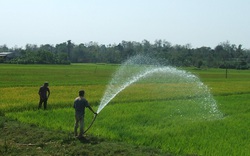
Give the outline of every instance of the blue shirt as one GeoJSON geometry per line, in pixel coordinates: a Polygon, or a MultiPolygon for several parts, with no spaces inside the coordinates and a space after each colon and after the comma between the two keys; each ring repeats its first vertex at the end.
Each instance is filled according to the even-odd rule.
{"type": "Polygon", "coordinates": [[[89,107],[88,101],[83,97],[77,97],[74,102],[75,114],[75,115],[79,116],[83,116],[85,113],[85,107],[89,107]]]}

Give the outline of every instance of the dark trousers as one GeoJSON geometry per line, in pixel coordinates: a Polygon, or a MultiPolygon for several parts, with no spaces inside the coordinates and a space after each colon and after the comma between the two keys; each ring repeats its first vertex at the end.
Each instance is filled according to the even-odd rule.
{"type": "Polygon", "coordinates": [[[49,99],[45,98],[40,98],[39,104],[38,107],[39,110],[42,106],[43,103],[44,109],[47,109],[47,100],[49,99]]]}

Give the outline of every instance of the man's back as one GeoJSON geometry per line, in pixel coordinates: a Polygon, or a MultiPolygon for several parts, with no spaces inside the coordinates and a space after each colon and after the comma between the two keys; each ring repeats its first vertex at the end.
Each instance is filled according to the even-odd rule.
{"type": "Polygon", "coordinates": [[[39,93],[42,98],[47,98],[47,92],[49,92],[49,88],[44,86],[41,86],[39,90],[39,93]]]}
{"type": "Polygon", "coordinates": [[[76,115],[84,115],[85,111],[85,107],[89,107],[88,101],[84,98],[82,97],[77,97],[74,102],[74,106],[76,115]]]}

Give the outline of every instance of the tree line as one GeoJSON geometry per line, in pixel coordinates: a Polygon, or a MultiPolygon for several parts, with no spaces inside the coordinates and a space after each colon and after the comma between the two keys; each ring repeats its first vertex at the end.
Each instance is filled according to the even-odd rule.
{"type": "Polygon", "coordinates": [[[138,54],[145,55],[158,59],[160,63],[164,65],[169,64],[175,66],[182,66],[189,67],[191,66],[199,68],[220,68],[243,69],[249,69],[250,65],[250,49],[245,49],[240,45],[231,44],[227,41],[219,44],[214,48],[208,47],[192,48],[190,44],[182,45],[173,45],[169,42],[164,40],[156,40],[153,44],[146,40],[141,42],[129,41],[123,41],[118,44],[101,45],[95,42],[75,44],[68,40],[69,41],[54,45],[47,44],[38,46],[34,44],[28,44],[23,48],[9,48],[5,45],[0,46],[0,52],[9,51],[14,53],[14,57],[9,60],[0,60],[0,62],[8,63],[29,64],[59,64],[82,63],[106,63],[119,64],[131,57],[138,54]]]}

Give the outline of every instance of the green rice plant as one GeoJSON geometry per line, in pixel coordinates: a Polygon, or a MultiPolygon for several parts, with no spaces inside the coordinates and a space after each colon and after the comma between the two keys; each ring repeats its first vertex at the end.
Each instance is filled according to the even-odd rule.
{"type": "MultiPolygon", "coordinates": [[[[185,93],[186,89],[190,87],[190,84],[180,83],[163,83],[159,81],[154,83],[145,80],[132,85],[119,94],[101,111],[93,125],[86,135],[90,134],[102,138],[124,142],[136,145],[142,145],[179,155],[249,155],[250,121],[249,123],[250,111],[249,99],[250,97],[250,71],[229,70],[227,80],[225,77],[225,71],[220,69],[194,70],[189,68],[187,69],[199,77],[204,84],[208,85],[217,103],[219,110],[223,113],[223,117],[217,115],[206,111],[200,105],[193,101],[196,97],[187,97],[185,93]]],[[[112,75],[117,66],[109,65],[83,64],[76,64],[68,66],[46,65],[1,65],[0,68],[0,111],[6,116],[27,123],[33,124],[55,130],[60,130],[73,133],[74,119],[74,110],[72,107],[74,99],[78,94],[78,90],[85,89],[86,93],[86,97],[96,111],[99,104],[99,102],[112,75]],[[39,98],[37,93],[40,85],[45,81],[50,81],[51,96],[48,103],[48,111],[37,110],[37,107],[39,98]]],[[[88,126],[93,118],[92,112],[86,110],[85,124],[85,128],[88,126]]],[[[187,90],[191,92],[195,90],[187,90]]]]}
{"type": "MultiPolygon", "coordinates": [[[[20,121],[23,122],[35,125],[42,127],[45,127],[54,130],[61,130],[70,132],[73,130],[74,126],[74,110],[73,105],[72,107],[56,109],[46,110],[48,111],[40,110],[28,110],[20,112],[11,113],[7,113],[6,117],[7,116],[20,121]]],[[[90,123],[92,119],[93,113],[92,115],[86,110],[87,113],[86,114],[85,124],[87,127],[90,123]]]]}
{"type": "Polygon", "coordinates": [[[44,81],[49,81],[50,85],[55,86],[81,85],[90,85],[99,84],[106,85],[108,80],[109,80],[111,75],[118,66],[110,65],[87,64],[75,65],[21,65],[5,64],[0,66],[0,87],[6,87],[29,86],[37,86],[42,85],[44,81]]]}
{"type": "MultiPolygon", "coordinates": [[[[50,86],[50,90],[51,92],[50,97],[48,101],[48,108],[56,108],[71,107],[73,104],[74,99],[78,96],[78,91],[82,89],[86,90],[86,98],[89,99],[89,103],[93,104],[94,105],[98,105],[99,103],[100,98],[102,95],[104,90],[104,86],[102,85],[80,85],[78,86],[50,86]]],[[[39,86],[37,87],[8,87],[0,88],[1,99],[0,100],[0,110],[7,111],[5,112],[11,111],[32,110],[34,110],[38,108],[39,96],[38,94],[39,86]]]]}
{"type": "Polygon", "coordinates": [[[215,95],[224,95],[239,94],[244,93],[249,94],[250,92],[250,74],[249,70],[234,70],[232,69],[228,70],[228,76],[229,77],[225,78],[225,70],[223,69],[217,69],[197,70],[193,70],[188,68],[187,70],[191,71],[193,73],[199,77],[210,89],[214,96],[215,95]]]}
{"type": "MultiPolygon", "coordinates": [[[[248,119],[249,117],[249,105],[246,105],[248,96],[244,95],[237,95],[228,97],[231,102],[227,103],[228,107],[221,107],[222,111],[226,113],[225,117],[221,118],[206,119],[201,116],[197,115],[197,110],[189,109],[187,111],[186,100],[151,102],[123,103],[115,103],[107,106],[97,117],[96,121],[88,133],[104,138],[126,142],[131,144],[148,146],[160,149],[164,151],[170,151],[176,154],[218,155],[247,155],[249,144],[249,127],[250,123],[248,119]],[[240,98],[246,101],[239,104],[234,99],[236,98],[240,98]],[[238,104],[238,109],[231,112],[235,104],[238,104]]],[[[53,129],[73,132],[74,116],[74,112],[73,108],[66,108],[64,109],[60,109],[45,111],[28,111],[17,113],[8,113],[7,116],[26,122],[53,129]]],[[[88,125],[93,117],[93,115],[90,111],[86,110],[86,126],[88,125]]],[[[218,98],[218,101],[223,103],[223,96],[218,98]]]]}

